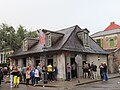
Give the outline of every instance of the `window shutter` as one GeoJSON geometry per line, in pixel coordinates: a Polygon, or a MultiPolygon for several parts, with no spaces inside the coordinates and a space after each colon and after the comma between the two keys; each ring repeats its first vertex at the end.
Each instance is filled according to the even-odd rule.
{"type": "Polygon", "coordinates": [[[46,36],[46,45],[45,43],[46,47],[51,47],[51,33],[47,33],[46,36]]]}
{"type": "Polygon", "coordinates": [[[114,39],[112,37],[110,40],[110,48],[113,48],[114,46],[114,39]]]}

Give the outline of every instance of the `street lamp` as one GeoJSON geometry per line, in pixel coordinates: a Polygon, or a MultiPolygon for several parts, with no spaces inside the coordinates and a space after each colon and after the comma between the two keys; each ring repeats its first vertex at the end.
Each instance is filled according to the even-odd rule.
{"type": "Polygon", "coordinates": [[[48,83],[47,78],[47,66],[46,53],[46,49],[47,49],[44,43],[44,47],[41,49],[43,49],[44,57],[44,63],[45,65],[43,67],[44,81],[44,84],[47,84],[48,83]]]}

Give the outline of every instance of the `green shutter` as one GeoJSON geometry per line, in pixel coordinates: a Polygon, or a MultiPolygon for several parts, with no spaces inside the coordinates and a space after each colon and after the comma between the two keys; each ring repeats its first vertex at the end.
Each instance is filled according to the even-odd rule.
{"type": "Polygon", "coordinates": [[[110,47],[113,48],[114,46],[114,39],[112,37],[110,40],[110,47]]]}

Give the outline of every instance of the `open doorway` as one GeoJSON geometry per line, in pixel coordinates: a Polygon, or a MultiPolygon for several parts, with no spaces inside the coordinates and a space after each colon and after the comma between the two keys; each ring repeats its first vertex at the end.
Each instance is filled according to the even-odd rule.
{"type": "Polygon", "coordinates": [[[53,59],[48,59],[47,65],[48,64],[49,65],[50,63],[53,67],[53,59]]]}
{"type": "Polygon", "coordinates": [[[27,67],[26,66],[26,58],[23,58],[23,66],[27,67]]]}
{"type": "Polygon", "coordinates": [[[36,60],[35,64],[37,67],[39,62],[40,64],[40,60],[36,60]]]}
{"type": "Polygon", "coordinates": [[[77,78],[77,63],[75,62],[75,58],[71,58],[71,77],[73,78],[77,78]]]}

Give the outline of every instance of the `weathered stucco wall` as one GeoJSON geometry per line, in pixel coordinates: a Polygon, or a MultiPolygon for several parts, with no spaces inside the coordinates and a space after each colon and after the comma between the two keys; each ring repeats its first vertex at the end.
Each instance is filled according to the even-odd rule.
{"type": "Polygon", "coordinates": [[[65,57],[64,53],[60,53],[62,54],[58,54],[57,57],[57,63],[58,73],[57,78],[60,79],[66,79],[65,66],[65,57]]]}
{"type": "Polygon", "coordinates": [[[88,62],[91,64],[93,62],[96,66],[97,64],[97,72],[98,76],[100,76],[99,72],[100,72],[99,66],[101,63],[106,62],[107,64],[107,55],[103,55],[95,54],[97,55],[93,54],[95,55],[92,54],[88,54],[87,57],[88,62]],[[98,60],[98,55],[100,58],[100,60],[98,60]]]}

